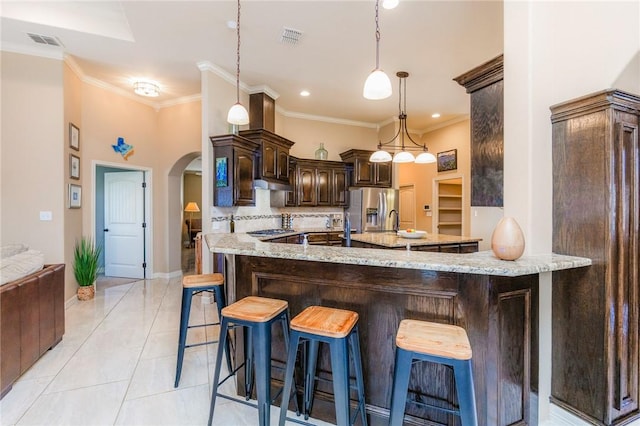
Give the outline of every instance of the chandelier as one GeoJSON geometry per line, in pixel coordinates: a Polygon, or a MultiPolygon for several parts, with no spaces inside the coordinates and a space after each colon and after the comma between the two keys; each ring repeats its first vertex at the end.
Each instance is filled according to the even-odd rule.
{"type": "Polygon", "coordinates": [[[240,35],[240,0],[237,0],[237,17],[236,24],[237,44],[236,67],[236,102],[229,110],[227,118],[227,122],[234,125],[244,125],[249,124],[249,116],[247,110],[240,102],[239,90],[240,84],[240,48],[241,44],[240,35]]]}
{"type": "Polygon", "coordinates": [[[379,142],[377,149],[370,157],[369,161],[374,162],[387,162],[392,161],[396,163],[408,163],[413,162],[421,164],[432,163],[436,162],[435,156],[429,152],[425,144],[419,144],[412,139],[407,129],[406,120],[406,79],[410,74],[404,71],[400,71],[395,74],[399,79],[399,123],[398,130],[391,140],[385,143],[379,142]],[[384,149],[387,145],[392,145],[392,149],[384,149]],[[416,158],[412,152],[419,152],[416,158]],[[409,140],[405,143],[405,138],[409,140]],[[409,141],[413,145],[408,145],[409,141]]]}

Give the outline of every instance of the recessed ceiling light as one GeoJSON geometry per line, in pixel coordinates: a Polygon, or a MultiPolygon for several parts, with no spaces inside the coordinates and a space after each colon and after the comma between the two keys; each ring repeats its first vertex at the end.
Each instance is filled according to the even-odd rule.
{"type": "Polygon", "coordinates": [[[306,90],[302,90],[300,93],[300,96],[306,97],[310,96],[310,92],[306,90]]]}
{"type": "Polygon", "coordinates": [[[434,113],[433,115],[432,113],[432,118],[440,118],[441,114],[440,116],[440,113],[434,113]]]}
{"type": "Polygon", "coordinates": [[[383,0],[383,2],[382,4],[385,9],[393,9],[398,6],[399,2],[399,0],[383,0]]]}

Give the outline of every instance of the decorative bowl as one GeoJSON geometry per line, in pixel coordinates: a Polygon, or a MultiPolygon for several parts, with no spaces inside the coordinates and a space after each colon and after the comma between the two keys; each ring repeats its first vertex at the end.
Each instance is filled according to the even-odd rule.
{"type": "Polygon", "coordinates": [[[402,238],[415,239],[425,238],[427,234],[427,232],[426,231],[416,230],[409,232],[405,230],[401,230],[397,232],[397,235],[402,238]]]}

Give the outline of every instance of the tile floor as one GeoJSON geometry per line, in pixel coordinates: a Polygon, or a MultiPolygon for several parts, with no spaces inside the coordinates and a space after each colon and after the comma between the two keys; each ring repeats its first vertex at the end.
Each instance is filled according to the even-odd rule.
{"type": "MultiPolygon", "coordinates": [[[[187,349],[179,388],[174,388],[181,292],[181,278],[127,282],[101,278],[98,283],[96,297],[93,301],[75,303],[66,310],[66,331],[61,343],[47,353],[14,384],[13,388],[0,402],[0,425],[203,425],[207,423],[211,386],[217,345],[205,345],[187,349]]],[[[257,424],[257,410],[225,399],[218,399],[213,424],[229,426],[257,424]]],[[[203,303],[197,295],[192,302],[191,323],[216,322],[217,313],[214,304],[203,303]]],[[[217,339],[218,326],[193,329],[189,332],[189,342],[217,339]]],[[[274,407],[271,412],[272,424],[276,424],[280,408],[274,407]]],[[[327,424],[315,420],[313,424],[327,424]]]]}

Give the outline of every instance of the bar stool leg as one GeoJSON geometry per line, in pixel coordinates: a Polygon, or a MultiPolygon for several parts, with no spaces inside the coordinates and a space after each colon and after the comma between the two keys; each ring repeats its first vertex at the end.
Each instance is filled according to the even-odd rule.
{"type": "Polygon", "coordinates": [[[359,401],[358,402],[363,426],[367,426],[366,410],[364,392],[364,384],[363,373],[360,349],[358,328],[356,326],[349,337],[356,378],[357,392],[359,401]]]}
{"type": "Polygon", "coordinates": [[[462,426],[477,426],[477,416],[472,371],[471,360],[466,360],[464,361],[456,361],[453,363],[456,386],[460,411],[461,422],[462,426]]]}
{"type": "Polygon", "coordinates": [[[315,380],[317,361],[320,341],[313,339],[308,340],[307,355],[305,365],[304,395],[303,408],[304,416],[305,420],[308,420],[313,404],[315,384],[315,380]]]}
{"type": "Polygon", "coordinates": [[[255,373],[256,377],[257,395],[259,415],[259,426],[268,426],[270,423],[270,412],[271,400],[270,396],[271,358],[271,323],[259,323],[255,329],[253,335],[253,347],[264,348],[264,350],[259,350],[254,354],[256,364],[255,373]]]}
{"type": "Polygon", "coordinates": [[[413,357],[411,352],[405,350],[400,348],[396,348],[395,359],[395,363],[393,383],[391,402],[389,424],[391,426],[401,426],[403,422],[405,407],[413,357]]]}
{"type": "Polygon", "coordinates": [[[223,318],[220,327],[221,327],[217,353],[213,381],[213,385],[209,417],[208,421],[208,425],[211,426],[214,414],[216,400],[217,394],[217,389],[219,381],[221,369],[221,364],[223,353],[225,346],[227,338],[228,332],[228,320],[225,318],[223,318]]]}
{"type": "Polygon", "coordinates": [[[253,339],[252,327],[244,327],[245,358],[245,400],[249,400],[253,392],[254,380],[253,374],[254,368],[254,362],[253,339]]]}
{"type": "Polygon", "coordinates": [[[349,412],[349,370],[348,349],[347,338],[333,339],[330,343],[331,360],[333,373],[333,379],[334,397],[336,412],[336,421],[338,425],[350,425],[349,412]]]}
{"type": "Polygon", "coordinates": [[[191,304],[193,293],[191,289],[185,288],[182,291],[182,300],[181,313],[179,337],[177,361],[174,387],[178,387],[181,375],[181,373],[184,356],[190,311],[191,304]]]}
{"type": "MultiPolygon", "coordinates": [[[[218,322],[221,322],[222,314],[222,310],[226,305],[226,300],[223,285],[214,287],[214,295],[217,308],[218,316],[218,322]]],[[[233,371],[232,367],[231,356],[230,339],[228,338],[225,346],[226,352],[226,359],[228,370],[229,372],[233,371]]]]}
{"type": "Polygon", "coordinates": [[[290,343],[287,360],[285,375],[285,382],[282,395],[282,400],[280,410],[279,426],[284,426],[286,418],[286,415],[290,398],[294,380],[294,374],[297,351],[300,341],[300,333],[292,329],[290,339],[290,343]]]}

